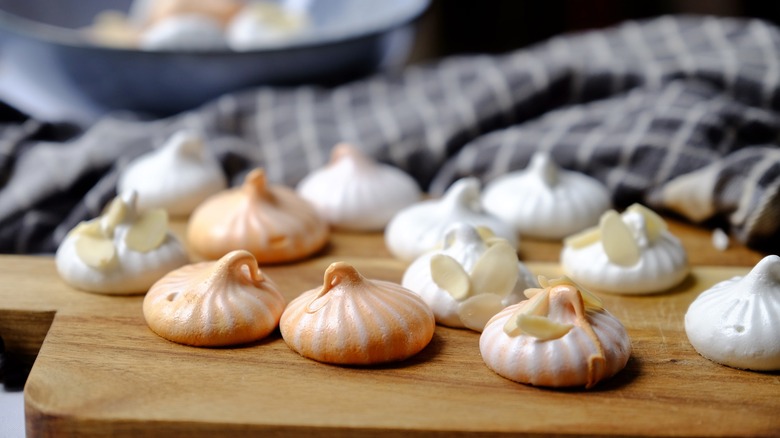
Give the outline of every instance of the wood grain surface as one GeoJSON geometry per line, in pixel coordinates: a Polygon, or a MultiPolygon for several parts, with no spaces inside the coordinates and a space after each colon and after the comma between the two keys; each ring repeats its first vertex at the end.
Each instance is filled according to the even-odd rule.
{"type": "MultiPolygon", "coordinates": [[[[550,390],[517,384],[496,375],[483,364],[478,349],[478,333],[438,326],[431,344],[417,356],[400,363],[375,367],[338,367],[305,359],[288,349],[277,331],[265,340],[234,348],[195,348],[171,343],[155,335],[145,324],[141,309],[142,297],[101,296],[72,290],[57,277],[52,258],[0,256],[0,331],[10,349],[38,355],[24,391],[28,436],[204,436],[227,435],[298,436],[495,435],[780,436],[780,374],[737,370],[715,364],[699,356],[688,343],[683,328],[683,316],[692,299],[715,282],[743,273],[764,255],[736,245],[723,253],[712,249],[708,231],[673,222],[672,230],[682,238],[695,268],[684,284],[666,294],[641,297],[620,297],[601,294],[607,308],[627,326],[634,352],[623,372],[591,389],[550,390]]],[[[399,281],[406,264],[390,258],[379,234],[335,234],[326,251],[300,264],[267,267],[263,270],[278,283],[289,300],[305,290],[320,286],[325,268],[336,259],[352,263],[367,277],[399,281]]],[[[522,241],[520,255],[536,274],[557,275],[559,243],[522,241]]]]}

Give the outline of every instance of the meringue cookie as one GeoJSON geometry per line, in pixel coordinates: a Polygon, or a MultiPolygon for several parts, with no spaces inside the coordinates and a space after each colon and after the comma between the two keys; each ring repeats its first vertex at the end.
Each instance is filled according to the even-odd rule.
{"type": "Polygon", "coordinates": [[[184,15],[197,15],[207,17],[218,23],[221,28],[227,25],[245,4],[245,0],[147,0],[134,0],[130,10],[130,16],[132,20],[142,26],[153,25],[169,18],[184,15]]]}
{"type": "Polygon", "coordinates": [[[125,48],[133,48],[138,45],[139,33],[139,29],[131,23],[126,15],[122,11],[106,10],[97,14],[94,19],[93,24],[83,29],[86,36],[98,44],[110,47],[125,48]]]}
{"type": "Polygon", "coordinates": [[[455,223],[445,233],[442,248],[425,253],[412,262],[403,275],[402,286],[420,295],[431,308],[438,323],[457,328],[467,328],[481,332],[488,320],[500,310],[523,299],[522,293],[526,288],[539,286],[530,272],[518,259],[516,252],[506,240],[494,237],[486,228],[479,230],[469,224],[455,223]]]}
{"type": "Polygon", "coordinates": [[[670,233],[664,220],[654,212],[643,206],[635,203],[620,215],[612,209],[602,215],[599,226],[566,238],[561,256],[561,263],[565,274],[584,287],[599,291],[621,294],[647,294],[665,291],[680,283],[687,275],[689,271],[686,252],[679,240],[670,233]]]}
{"type": "Polygon", "coordinates": [[[322,217],[335,227],[355,231],[374,231],[383,229],[397,212],[421,199],[421,192],[416,182],[408,175],[399,169],[385,164],[378,163],[366,156],[352,145],[342,143],[335,146],[331,154],[331,160],[328,165],[309,174],[297,185],[298,194],[311,203],[322,217]]]}
{"type": "Polygon", "coordinates": [[[166,18],[153,25],[141,35],[139,45],[142,50],[155,51],[209,51],[224,50],[227,46],[223,31],[219,23],[210,17],[198,14],[183,14],[166,18]]]}
{"type": "Polygon", "coordinates": [[[479,181],[474,177],[459,179],[449,188],[442,198],[423,201],[409,206],[398,212],[391,220],[385,229],[385,243],[394,256],[400,259],[409,261],[413,260],[424,252],[433,249],[441,240],[445,231],[452,223],[461,222],[490,229],[495,235],[508,241],[513,248],[517,247],[518,238],[512,227],[500,219],[483,211],[480,204],[479,181]]]}
{"type": "Polygon", "coordinates": [[[713,361],[736,368],[766,371],[780,370],[780,297],[780,256],[770,255],[763,258],[745,277],[736,277],[719,283],[700,294],[689,307],[685,316],[685,328],[689,341],[699,354],[713,361]]]}
{"type": "Polygon", "coordinates": [[[83,222],[70,231],[57,250],[55,260],[59,275],[65,282],[78,289],[107,294],[145,293],[152,284],[168,272],[189,262],[186,251],[179,241],[168,230],[167,212],[158,209],[139,214],[135,207],[136,193],[130,192],[113,200],[102,216],[90,221],[83,222]]]}
{"type": "Polygon", "coordinates": [[[209,259],[216,259],[236,249],[246,249],[256,257],[259,263],[279,263],[303,259],[319,250],[327,243],[329,236],[329,225],[319,216],[311,205],[288,187],[267,184],[265,173],[259,168],[248,173],[242,186],[217,193],[199,205],[190,217],[187,230],[187,239],[191,249],[198,254],[209,259]]]}
{"type": "Polygon", "coordinates": [[[493,317],[488,323],[480,337],[480,351],[485,364],[496,373],[510,380],[533,385],[554,387],[584,386],[589,389],[599,382],[616,374],[625,367],[631,352],[630,340],[624,327],[618,320],[603,308],[599,299],[576,285],[566,278],[549,281],[541,276],[538,281],[545,289],[527,289],[526,294],[530,299],[506,308],[493,317]]]}
{"type": "Polygon", "coordinates": [[[119,177],[118,190],[122,192],[133,190],[138,193],[138,210],[146,210],[154,208],[163,208],[173,216],[187,216],[205,199],[227,187],[227,181],[217,160],[206,150],[202,137],[193,131],[180,131],[173,135],[161,148],[138,157],[127,165],[119,177]]]}
{"type": "Polygon", "coordinates": [[[597,180],[581,173],[560,169],[547,152],[537,152],[532,158],[527,169],[507,174],[494,180],[485,187],[482,198],[485,210],[513,225],[521,236],[530,236],[547,239],[560,239],[598,224],[600,215],[611,208],[610,195],[606,187],[597,180]]]}
{"type": "Polygon", "coordinates": [[[261,272],[254,257],[248,251],[238,250],[229,253],[216,262],[204,262],[187,265],[169,273],[155,283],[144,298],[143,311],[146,322],[155,333],[164,338],[178,343],[195,346],[222,346],[246,343],[266,337],[276,328],[286,303],[274,282],[261,272]]]}
{"type": "Polygon", "coordinates": [[[306,30],[309,25],[309,17],[302,11],[295,11],[273,2],[255,1],[244,6],[232,19],[226,28],[227,40],[231,49],[238,51],[253,50],[280,43],[290,39],[306,30]]]}
{"type": "Polygon", "coordinates": [[[431,341],[435,327],[435,319],[430,309],[419,296],[395,283],[385,281],[365,279],[353,266],[343,262],[334,262],[325,272],[323,286],[303,293],[289,304],[282,315],[280,326],[282,337],[291,349],[305,357],[322,362],[349,365],[365,365],[403,360],[419,352],[431,341]]]}

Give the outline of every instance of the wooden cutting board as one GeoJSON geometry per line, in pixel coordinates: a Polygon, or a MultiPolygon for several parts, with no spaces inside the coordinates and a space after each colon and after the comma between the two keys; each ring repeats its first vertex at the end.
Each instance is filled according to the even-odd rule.
{"type": "MultiPolygon", "coordinates": [[[[549,390],[517,384],[496,375],[483,364],[478,349],[478,333],[438,327],[430,345],[418,355],[402,363],[367,368],[331,366],[305,359],[288,349],[278,332],[259,342],[235,348],[204,349],[177,345],[158,337],[146,327],[141,310],[142,297],[110,297],[75,291],[60,281],[51,258],[2,256],[0,266],[0,330],[10,349],[38,356],[24,391],[28,436],[206,436],[223,435],[304,436],[362,436],[494,434],[543,435],[736,436],[780,436],[780,374],[737,370],[712,363],[698,355],[689,344],[682,327],[685,310],[698,293],[718,281],[748,272],[746,267],[696,266],[687,282],[667,294],[642,297],[602,296],[606,307],[626,325],[633,345],[633,355],[622,373],[590,390],[549,390]]],[[[378,235],[337,234],[324,254],[300,264],[265,268],[290,299],[303,291],[319,286],[326,266],[337,259],[352,263],[367,277],[399,281],[405,265],[389,257],[378,235]]],[[[528,262],[533,273],[555,276],[559,269],[554,262],[528,262]]],[[[527,245],[520,255],[554,253],[555,247],[527,245]]],[[[751,264],[759,257],[747,252],[751,264]]]]}

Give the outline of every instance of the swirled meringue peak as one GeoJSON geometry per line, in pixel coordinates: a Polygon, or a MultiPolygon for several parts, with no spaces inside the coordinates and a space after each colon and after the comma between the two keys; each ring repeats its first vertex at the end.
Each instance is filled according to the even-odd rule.
{"type": "Polygon", "coordinates": [[[263,170],[256,169],[248,173],[241,187],[226,190],[212,196],[198,206],[191,216],[187,230],[188,243],[194,252],[209,259],[216,259],[234,250],[245,249],[251,252],[259,263],[279,263],[300,260],[319,250],[328,242],[329,226],[316,212],[312,206],[289,188],[279,185],[268,185],[263,170]]]}
{"type": "Polygon", "coordinates": [[[121,173],[118,183],[118,191],[122,192],[133,190],[138,193],[138,210],[147,210],[153,208],[164,208],[171,216],[187,216],[205,199],[227,187],[227,181],[217,160],[206,150],[202,137],[195,132],[184,130],[176,133],[160,148],[135,159],[121,173]]]}
{"type": "Polygon", "coordinates": [[[399,169],[389,165],[378,163],[365,155],[352,145],[341,142],[332,149],[330,164],[310,173],[297,186],[298,193],[315,207],[320,215],[336,228],[358,231],[371,231],[382,230],[397,212],[421,199],[421,192],[416,182],[408,175],[399,169]]]}
{"type": "Polygon", "coordinates": [[[699,295],[689,307],[685,316],[685,330],[691,344],[701,355],[713,361],[736,368],[765,371],[780,370],[780,297],[780,256],[770,255],[763,258],[745,277],[736,277],[719,283],[699,295]]]}
{"type": "Polygon", "coordinates": [[[185,248],[168,229],[168,216],[164,209],[154,209],[141,213],[136,210],[136,192],[127,192],[113,200],[99,217],[81,223],[71,230],[58,248],[55,259],[59,275],[67,283],[76,288],[87,291],[108,294],[122,294],[145,293],[152,284],[168,272],[189,262],[185,248]]]}
{"type": "Polygon", "coordinates": [[[489,229],[495,235],[506,240],[513,248],[517,248],[518,238],[513,228],[502,220],[484,211],[480,203],[480,183],[476,178],[468,177],[456,181],[441,198],[422,201],[411,205],[398,212],[391,220],[385,230],[385,243],[393,255],[402,260],[411,261],[425,252],[435,248],[450,225],[456,222],[461,222],[489,229]]]}
{"type": "Polygon", "coordinates": [[[540,276],[539,282],[544,289],[529,289],[525,291],[529,299],[503,309],[488,322],[480,338],[479,346],[482,357],[487,366],[501,376],[511,380],[536,386],[557,387],[584,386],[589,389],[599,382],[616,374],[625,367],[631,352],[631,343],[626,331],[620,321],[603,308],[600,300],[594,295],[581,288],[566,278],[550,280],[540,276]]]}
{"type": "Polygon", "coordinates": [[[281,334],[290,348],[305,357],[322,362],[346,365],[366,365],[404,360],[420,352],[431,341],[435,327],[435,319],[429,307],[419,296],[397,284],[385,281],[365,279],[353,266],[343,262],[335,262],[328,267],[324,276],[323,286],[303,293],[289,304],[283,313],[280,323],[281,334]]]}
{"type": "Polygon", "coordinates": [[[609,192],[601,182],[582,173],[561,169],[546,152],[537,152],[532,158],[527,169],[510,173],[498,178],[487,185],[483,193],[483,203],[485,210],[513,225],[520,235],[548,239],[560,239],[597,224],[601,214],[610,209],[611,205],[609,192]]]}
{"type": "Polygon", "coordinates": [[[522,293],[526,288],[539,286],[527,267],[519,261],[516,252],[506,240],[494,237],[488,229],[479,229],[464,223],[455,223],[445,232],[442,248],[430,251],[420,256],[408,267],[403,276],[402,285],[420,295],[433,311],[438,323],[452,327],[467,328],[481,332],[488,320],[502,309],[523,299],[522,293]]]}
{"type": "Polygon", "coordinates": [[[277,326],[286,302],[274,282],[261,272],[254,257],[248,251],[238,250],[229,253],[217,261],[203,262],[187,265],[169,273],[154,284],[144,298],[143,313],[148,326],[158,335],[171,341],[192,346],[211,347],[241,344],[262,339],[272,332],[277,326]]]}
{"type": "Polygon", "coordinates": [[[668,231],[665,221],[653,211],[639,204],[633,204],[621,215],[613,210],[604,213],[600,220],[600,225],[564,239],[564,246],[561,256],[561,263],[565,274],[578,283],[590,289],[619,294],[646,294],[663,292],[677,285],[687,276],[689,269],[686,252],[679,240],[668,231]]]}

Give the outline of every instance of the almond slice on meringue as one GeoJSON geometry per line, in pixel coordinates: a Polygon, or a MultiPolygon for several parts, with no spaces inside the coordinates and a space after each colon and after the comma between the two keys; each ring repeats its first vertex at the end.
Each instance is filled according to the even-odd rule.
{"type": "Polygon", "coordinates": [[[681,242],[668,229],[662,218],[646,207],[635,204],[621,214],[611,210],[603,214],[599,226],[576,234],[564,240],[564,247],[561,253],[561,263],[565,275],[588,289],[618,294],[649,294],[663,292],[681,283],[689,273],[687,254],[681,242]]]}
{"type": "Polygon", "coordinates": [[[528,300],[506,308],[493,317],[487,324],[480,338],[480,351],[485,364],[496,373],[508,379],[527,384],[550,387],[578,387],[591,388],[599,382],[613,376],[625,367],[631,352],[631,344],[625,328],[618,320],[603,308],[586,305],[581,292],[576,285],[564,279],[553,282],[528,300]]]}
{"type": "Polygon", "coordinates": [[[70,231],[58,248],[55,258],[58,273],[65,282],[78,289],[105,294],[144,294],[152,284],[168,272],[187,263],[188,257],[184,247],[170,231],[165,211],[153,209],[141,214],[136,207],[137,197],[135,192],[126,192],[112,200],[99,217],[81,223],[70,231]]]}

